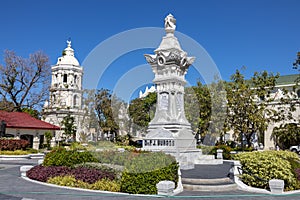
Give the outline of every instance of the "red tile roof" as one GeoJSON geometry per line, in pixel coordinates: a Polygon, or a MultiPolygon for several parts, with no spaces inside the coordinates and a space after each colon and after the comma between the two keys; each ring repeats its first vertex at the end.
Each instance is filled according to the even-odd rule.
{"type": "Polygon", "coordinates": [[[8,128],[23,129],[34,129],[53,130],[60,130],[60,127],[56,126],[46,122],[40,120],[30,116],[28,113],[16,112],[12,112],[0,111],[0,123],[3,119],[6,123],[6,127],[8,128]]]}

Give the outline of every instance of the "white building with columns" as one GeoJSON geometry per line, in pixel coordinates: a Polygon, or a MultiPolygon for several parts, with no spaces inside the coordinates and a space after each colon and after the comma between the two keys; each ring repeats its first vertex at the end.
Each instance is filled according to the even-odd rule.
{"type": "MultiPolygon", "coordinates": [[[[87,134],[88,130],[85,121],[87,121],[87,116],[82,104],[83,92],[82,84],[83,72],[83,68],[78,61],[74,55],[74,50],[71,46],[71,41],[67,41],[67,46],[64,50],[61,57],[58,58],[56,65],[52,66],[52,78],[49,97],[49,101],[46,101],[43,110],[43,119],[47,122],[59,126],[63,128],[61,123],[64,117],[70,114],[75,120],[75,125],[77,129],[76,138],[77,142],[79,140],[81,134],[87,134]]],[[[56,131],[55,138],[56,141],[60,141],[65,137],[63,134],[63,130],[59,130],[61,131],[56,131]]]]}

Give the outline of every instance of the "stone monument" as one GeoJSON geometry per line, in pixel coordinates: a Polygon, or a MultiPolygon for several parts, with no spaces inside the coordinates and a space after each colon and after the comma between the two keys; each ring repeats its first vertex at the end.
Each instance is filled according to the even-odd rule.
{"type": "Polygon", "coordinates": [[[155,75],[155,77],[153,81],[156,86],[157,98],[157,105],[155,115],[148,127],[147,134],[143,141],[143,149],[153,151],[163,151],[174,155],[181,164],[192,161],[199,151],[196,147],[196,141],[192,132],[190,123],[186,120],[184,109],[184,87],[186,83],[185,76],[189,67],[195,59],[194,57],[188,57],[186,52],[182,50],[178,41],[174,34],[176,26],[176,20],[170,13],[165,19],[165,26],[166,36],[163,37],[160,46],[154,51],[156,55],[145,55],[146,60],[151,66],[155,75]]]}

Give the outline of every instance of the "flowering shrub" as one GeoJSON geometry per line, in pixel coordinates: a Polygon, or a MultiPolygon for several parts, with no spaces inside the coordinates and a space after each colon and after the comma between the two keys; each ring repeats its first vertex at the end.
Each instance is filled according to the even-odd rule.
{"type": "Polygon", "coordinates": [[[94,183],[90,184],[77,179],[73,176],[66,175],[68,176],[59,176],[51,178],[48,179],[47,183],[50,183],[62,186],[76,187],[80,188],[96,190],[100,190],[117,192],[120,191],[120,184],[116,181],[112,180],[104,179],[99,180],[94,183]]]}
{"type": "Polygon", "coordinates": [[[61,176],[74,176],[76,180],[80,180],[86,183],[92,184],[102,179],[112,180],[116,179],[114,173],[110,172],[100,171],[100,170],[81,167],[73,168],[68,167],[64,166],[43,166],[39,165],[34,167],[27,171],[27,177],[31,179],[43,182],[47,182],[49,178],[51,178],[61,176]]]}
{"type": "Polygon", "coordinates": [[[88,152],[87,151],[81,152],[75,150],[71,151],[67,151],[66,149],[62,148],[57,148],[46,154],[43,164],[45,166],[64,166],[71,167],[77,164],[88,162],[97,162],[97,159],[96,159],[88,152]]]}
{"type": "Polygon", "coordinates": [[[298,158],[297,154],[291,152],[285,151],[268,151],[260,152],[254,151],[256,152],[252,152],[242,153],[235,155],[235,159],[240,160],[242,167],[244,173],[241,176],[242,181],[246,184],[250,186],[267,189],[268,187],[268,181],[272,179],[280,179],[284,180],[285,184],[285,190],[292,190],[299,189],[299,183],[296,176],[293,162],[299,162],[299,158],[298,158]],[[255,178],[259,177],[260,179],[255,178]]]}
{"type": "Polygon", "coordinates": [[[0,149],[1,151],[6,150],[10,151],[21,150],[27,150],[25,149],[29,146],[29,142],[27,140],[11,139],[0,139],[0,149]]]}

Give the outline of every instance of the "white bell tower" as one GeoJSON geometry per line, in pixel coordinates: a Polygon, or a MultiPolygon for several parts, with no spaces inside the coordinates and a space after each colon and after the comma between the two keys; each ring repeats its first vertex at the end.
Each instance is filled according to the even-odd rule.
{"type": "MultiPolygon", "coordinates": [[[[70,39],[67,42],[67,47],[63,51],[62,56],[58,58],[56,65],[52,66],[52,78],[49,97],[49,101],[45,102],[43,110],[44,121],[54,124],[58,126],[62,127],[61,122],[65,116],[69,114],[75,118],[75,124],[77,128],[77,132],[76,137],[78,141],[80,131],[81,132],[84,132],[83,123],[84,112],[82,104],[82,97],[83,93],[82,86],[83,68],[75,57],[74,54],[74,49],[72,49],[70,39]]],[[[56,134],[56,140],[60,140],[62,136],[63,131],[58,131],[56,134]]]]}

